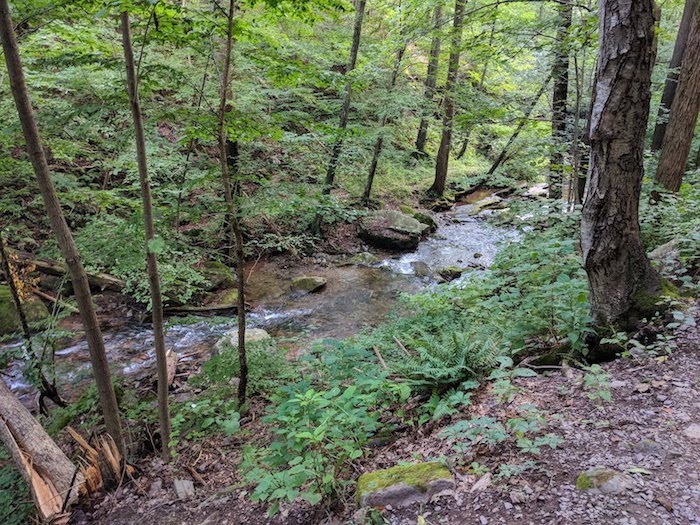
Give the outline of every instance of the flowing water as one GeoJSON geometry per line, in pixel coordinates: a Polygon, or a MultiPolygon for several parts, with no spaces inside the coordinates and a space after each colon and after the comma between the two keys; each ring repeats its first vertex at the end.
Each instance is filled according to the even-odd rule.
{"type": "MultiPolygon", "coordinates": [[[[291,350],[302,351],[311,341],[326,338],[345,338],[385,320],[390,312],[399,306],[398,299],[402,293],[415,293],[436,284],[435,272],[447,267],[484,268],[491,264],[501,244],[518,238],[514,230],[496,227],[473,215],[475,210],[468,204],[438,215],[438,230],[422,242],[415,251],[367,265],[325,266],[306,271],[311,274],[324,277],[328,283],[323,291],[312,294],[293,293],[289,284],[292,277],[305,273],[303,268],[295,268],[285,275],[267,263],[255,269],[250,278],[252,311],[248,314],[248,326],[262,328],[278,338],[296,338],[291,350]]],[[[170,317],[166,333],[166,347],[180,354],[180,362],[205,357],[216,341],[226,332],[236,327],[235,312],[224,317],[191,319],[170,317]]],[[[130,375],[150,373],[154,367],[153,338],[150,324],[134,324],[104,332],[105,345],[115,372],[130,375]]],[[[56,352],[57,376],[62,384],[82,384],[90,379],[90,364],[86,342],[79,340],[56,352]]],[[[5,370],[10,387],[26,399],[32,391],[16,363],[5,370]]]]}

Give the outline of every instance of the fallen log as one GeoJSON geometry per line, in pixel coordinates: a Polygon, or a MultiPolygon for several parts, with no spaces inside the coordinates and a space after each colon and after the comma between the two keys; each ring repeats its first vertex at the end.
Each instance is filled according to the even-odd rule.
{"type": "MultiPolygon", "coordinates": [[[[33,257],[30,253],[7,248],[8,254],[12,256],[13,263],[25,265],[31,265],[35,266],[36,270],[47,275],[62,276],[68,274],[68,268],[63,262],[33,257]]],[[[109,290],[121,292],[125,286],[125,282],[109,274],[101,272],[91,272],[87,274],[90,286],[102,290],[109,290]]]]}
{"type": "Polygon", "coordinates": [[[0,381],[0,439],[10,453],[19,471],[28,484],[40,518],[44,520],[53,520],[63,517],[66,506],[76,501],[84,481],[84,477],[23,405],[17,399],[1,379],[0,381]]]}

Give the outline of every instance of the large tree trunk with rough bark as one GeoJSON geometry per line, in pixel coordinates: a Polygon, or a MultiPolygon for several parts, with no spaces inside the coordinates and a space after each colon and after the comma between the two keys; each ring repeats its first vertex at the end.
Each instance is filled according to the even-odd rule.
{"type": "Polygon", "coordinates": [[[24,406],[20,403],[0,378],[0,440],[10,453],[19,471],[28,483],[39,514],[42,520],[48,520],[63,512],[64,505],[75,501],[84,482],[83,476],[24,406]]]}
{"type": "Polygon", "coordinates": [[[130,23],[128,12],[122,12],[121,19],[122,40],[126,66],[127,87],[134,126],[144,221],[147,267],[151,296],[152,319],[157,373],[158,408],[161,438],[161,448],[164,461],[170,461],[170,433],[171,427],[168,394],[169,390],[168,367],[165,347],[163,306],[157,256],[153,244],[156,238],[154,225],[151,192],[146,153],[146,145],[138,89],[138,81],[133,51],[130,23]]]}
{"type": "Polygon", "coordinates": [[[649,112],[651,73],[655,58],[654,37],[654,0],[601,0],[599,15],[599,53],[589,126],[590,130],[591,156],[581,227],[581,240],[584,266],[589,278],[591,308],[594,321],[600,327],[618,326],[624,328],[633,324],[637,316],[648,312],[660,291],[660,278],[650,265],[641,242],[638,215],[643,169],[644,142],[649,112]]]}
{"type": "Polygon", "coordinates": [[[60,206],[40,138],[27,90],[7,0],[0,0],[0,32],[11,88],[27,147],[28,153],[56,240],[68,267],[84,328],[101,407],[108,433],[112,436],[120,451],[124,452],[124,444],[120,422],[119,411],[112,383],[102,336],[92,299],[88,279],[73,238],[60,206]]]}
{"type": "Polygon", "coordinates": [[[448,170],[454,123],[455,106],[454,101],[454,94],[459,67],[461,52],[464,19],[467,0],[456,0],[451,40],[451,44],[447,78],[445,86],[443,105],[443,125],[441,141],[436,159],[436,165],[434,182],[429,190],[429,194],[440,197],[444,192],[448,170]]]}
{"type": "MultiPolygon", "coordinates": [[[[433,28],[434,33],[432,39],[427,72],[426,76],[424,96],[426,103],[426,112],[432,104],[435,94],[437,83],[437,76],[441,47],[441,36],[440,31],[442,24],[442,6],[439,2],[434,9],[433,28]]],[[[420,121],[416,144],[416,151],[420,154],[425,154],[425,146],[427,142],[429,119],[427,115],[423,115],[420,121]]]]}
{"type": "Polygon", "coordinates": [[[698,0],[686,0],[684,10],[680,24],[671,59],[668,68],[669,68],[662,96],[659,107],[651,146],[651,150],[655,152],[661,149],[666,132],[669,114],[670,109],[674,100],[677,89],[679,77],[679,72],[687,45],[688,38],[695,9],[700,3],[698,0]]]}
{"type": "MultiPolygon", "coordinates": [[[[349,117],[352,94],[352,82],[350,79],[346,85],[339,120],[338,136],[334,144],[326,175],[324,193],[329,194],[332,188],[334,182],[339,159],[342,149],[344,134],[347,128],[349,117]]],[[[365,13],[366,0],[358,0],[356,8],[356,12],[350,57],[346,71],[346,75],[355,69],[359,52],[362,32],[362,26],[365,13]]]]}
{"type": "Polygon", "coordinates": [[[557,44],[555,50],[553,73],[554,80],[552,102],[552,137],[553,141],[550,165],[549,197],[555,199],[562,198],[562,185],[564,169],[564,157],[563,153],[567,139],[567,128],[569,117],[567,106],[569,87],[569,49],[568,36],[572,20],[573,4],[566,2],[557,7],[559,15],[559,22],[557,30],[557,44]]]}
{"type": "Polygon", "coordinates": [[[657,181],[669,190],[677,192],[680,188],[690,152],[694,132],[700,108],[700,2],[696,3],[687,44],[682,63],[677,89],[674,97],[664,138],[656,174],[657,181]]]}

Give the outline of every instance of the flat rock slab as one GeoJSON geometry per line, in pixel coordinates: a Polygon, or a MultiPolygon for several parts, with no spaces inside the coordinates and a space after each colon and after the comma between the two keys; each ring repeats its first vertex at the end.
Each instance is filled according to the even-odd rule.
{"type": "Polygon", "coordinates": [[[327,282],[325,278],[317,276],[302,276],[292,279],[292,290],[310,293],[318,292],[326,286],[327,282]]]}
{"type": "Polygon", "coordinates": [[[580,474],[576,481],[576,487],[581,490],[585,490],[605,494],[619,494],[634,487],[634,483],[632,478],[616,470],[604,467],[595,467],[580,474]]]}
{"type": "Polygon", "coordinates": [[[422,237],[429,231],[430,227],[410,216],[395,210],[383,210],[368,214],[361,220],[358,226],[358,235],[366,242],[376,247],[394,250],[407,250],[415,248],[422,237]]]}
{"type": "Polygon", "coordinates": [[[194,485],[193,481],[189,480],[179,479],[181,480],[174,480],[173,484],[177,498],[180,500],[185,500],[189,499],[194,496],[195,492],[194,485]]]}
{"type": "MultiPolygon", "coordinates": [[[[215,343],[214,348],[215,353],[220,353],[228,348],[234,349],[238,348],[238,329],[234,329],[227,332],[215,343]]],[[[262,329],[252,328],[247,328],[245,334],[245,341],[246,345],[257,342],[271,339],[270,333],[262,329]]]]}
{"type": "Polygon", "coordinates": [[[428,462],[390,468],[363,474],[358,481],[356,498],[361,506],[377,507],[390,505],[396,508],[403,507],[416,503],[427,503],[434,495],[444,491],[454,489],[455,484],[449,469],[439,462],[428,462]]]}

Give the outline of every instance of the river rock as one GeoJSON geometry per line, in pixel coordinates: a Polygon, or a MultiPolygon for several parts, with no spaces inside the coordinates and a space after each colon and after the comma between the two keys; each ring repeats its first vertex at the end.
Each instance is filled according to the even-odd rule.
{"type": "Polygon", "coordinates": [[[497,196],[493,195],[492,196],[484,198],[472,204],[472,209],[470,213],[472,215],[477,214],[484,210],[491,209],[497,209],[504,206],[503,199],[497,196]]]}
{"type": "Polygon", "coordinates": [[[430,277],[433,273],[429,265],[424,262],[420,261],[414,261],[409,264],[413,270],[414,274],[418,277],[430,277]]]}
{"type": "Polygon", "coordinates": [[[634,483],[631,477],[615,470],[605,467],[595,467],[585,472],[581,473],[576,480],[576,488],[583,490],[606,494],[619,494],[634,487],[634,483]]]}
{"type": "Polygon", "coordinates": [[[359,266],[371,266],[380,263],[381,261],[378,257],[373,254],[369,252],[363,252],[356,254],[349,259],[349,264],[353,264],[359,266]]]}
{"type": "Polygon", "coordinates": [[[363,474],[358,481],[356,499],[360,505],[373,507],[380,506],[404,507],[417,502],[426,504],[434,495],[444,491],[454,489],[455,485],[449,469],[439,462],[429,462],[395,467],[363,474]]]}
{"type": "Polygon", "coordinates": [[[463,269],[454,266],[450,266],[439,270],[437,272],[445,281],[449,282],[458,279],[463,274],[463,269]]]}
{"type": "MultiPolygon", "coordinates": [[[[0,286],[0,336],[21,332],[22,329],[9,286],[0,286]]],[[[41,321],[49,317],[50,314],[47,308],[41,300],[34,296],[29,296],[23,303],[23,309],[29,323],[41,321]]]]}
{"type": "Polygon", "coordinates": [[[429,227],[412,217],[395,210],[384,210],[367,214],[359,223],[358,230],[359,236],[368,243],[380,248],[399,250],[406,250],[415,248],[423,235],[429,231],[429,227]]]}
{"type": "MultiPolygon", "coordinates": [[[[214,348],[215,353],[220,353],[227,349],[237,349],[238,345],[238,329],[234,329],[227,332],[215,343],[214,348]]],[[[257,342],[272,339],[269,333],[262,329],[254,328],[247,328],[245,334],[245,339],[246,345],[257,342]]]]}
{"type": "Polygon", "coordinates": [[[206,289],[208,291],[213,291],[225,288],[230,288],[236,286],[236,279],[234,273],[229,267],[222,263],[217,261],[208,261],[203,263],[200,272],[208,282],[206,289]]]}
{"type": "Polygon", "coordinates": [[[292,289],[296,291],[300,291],[309,293],[313,293],[321,290],[326,286],[327,282],[325,278],[317,276],[300,276],[292,279],[292,289]]]}
{"type": "Polygon", "coordinates": [[[404,205],[400,205],[400,211],[405,214],[410,216],[417,220],[423,224],[429,226],[431,232],[436,231],[438,226],[436,222],[432,216],[427,212],[423,212],[415,210],[411,207],[404,205]]]}

